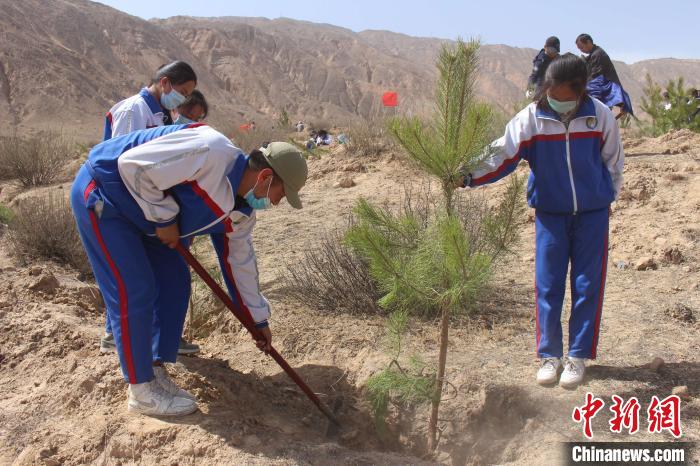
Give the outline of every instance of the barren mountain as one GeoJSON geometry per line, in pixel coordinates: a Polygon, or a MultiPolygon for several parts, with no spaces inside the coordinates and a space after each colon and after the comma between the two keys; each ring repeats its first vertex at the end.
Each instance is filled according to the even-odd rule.
{"type": "Polygon", "coordinates": [[[88,140],[100,140],[105,113],[113,103],[137,92],[142,86],[147,85],[155,70],[162,64],[179,58],[191,63],[198,73],[199,85],[220,110],[243,106],[235,97],[223,91],[223,83],[191,54],[176,37],[162,28],[104,5],[83,0],[30,0],[19,2],[0,0],[0,121],[12,123],[2,125],[4,133],[17,127],[21,131],[49,126],[79,131],[81,136],[88,140]]]}
{"type": "MultiPolygon", "coordinates": [[[[355,116],[376,116],[394,112],[381,106],[379,96],[386,90],[398,91],[400,112],[420,113],[430,109],[435,73],[434,64],[442,39],[413,37],[385,31],[356,32],[335,26],[286,19],[177,17],[149,22],[88,0],[30,0],[23,2],[0,1],[0,120],[11,124],[0,126],[0,132],[23,131],[52,126],[77,132],[82,139],[98,140],[105,112],[114,102],[130,95],[147,83],[157,66],[178,58],[191,63],[199,75],[199,85],[212,104],[211,123],[230,126],[264,115],[275,118],[283,108],[293,117],[308,120],[324,118],[341,123],[355,116]]],[[[509,114],[521,99],[535,50],[498,45],[483,45],[481,75],[477,89],[480,97],[509,114]]],[[[624,85],[638,104],[646,72],[660,82],[681,75],[691,84],[700,85],[700,60],[657,59],[631,64],[615,63],[624,85]]]]}

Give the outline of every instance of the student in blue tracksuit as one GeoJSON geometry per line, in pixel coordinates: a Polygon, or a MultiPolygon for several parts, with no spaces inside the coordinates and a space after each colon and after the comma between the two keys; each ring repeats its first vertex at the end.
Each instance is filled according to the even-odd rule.
{"type": "MultiPolygon", "coordinates": [[[[175,109],[184,104],[191,94],[196,91],[197,77],[190,65],[182,61],[175,61],[159,68],[156,72],[149,87],[145,87],[137,94],[115,104],[106,114],[103,141],[130,133],[134,131],[172,124],[170,111],[175,109]]],[[[105,334],[100,341],[100,351],[104,353],[116,351],[116,345],[108,316],[105,323],[105,334]]],[[[178,354],[193,354],[199,352],[199,346],[181,339],[178,354]]]]}
{"type": "Polygon", "coordinates": [[[194,397],[173,383],[162,364],[176,360],[190,289],[190,276],[187,264],[173,248],[179,240],[188,243],[193,235],[211,235],[227,287],[234,303],[251,316],[265,338],[257,344],[262,349],[270,349],[272,335],[268,323],[270,304],[260,292],[256,260],[251,237],[255,221],[255,211],[276,205],[284,196],[294,208],[302,208],[298,192],[305,183],[307,175],[306,162],[297,149],[289,143],[275,142],[247,156],[222,134],[203,124],[165,126],[133,132],[104,142],[94,147],[77,175],[71,191],[71,204],[82,241],[106,304],[124,377],[129,384],[128,411],[152,415],[185,415],[197,409],[194,397]]]}
{"type": "Polygon", "coordinates": [[[195,89],[185,101],[182,105],[178,106],[176,110],[171,111],[171,115],[173,120],[173,124],[187,124],[201,122],[207,117],[209,108],[206,100],[204,96],[200,91],[195,89]]]}
{"type": "Polygon", "coordinates": [[[197,77],[190,65],[182,61],[175,61],[158,69],[149,86],[144,88],[138,93],[113,105],[106,115],[103,140],[122,135],[138,130],[172,124],[170,112],[185,102],[197,85],[197,77]]]}
{"type": "Polygon", "coordinates": [[[565,387],[574,387],[582,382],[585,370],[584,359],[596,359],[607,264],[609,209],[621,189],[624,157],[618,128],[612,113],[604,104],[586,95],[587,72],[586,63],[569,52],[549,65],[542,90],[533,103],[521,111],[508,123],[504,136],[492,143],[488,156],[471,174],[465,174],[464,185],[474,187],[497,181],[515,170],[520,160],[526,160],[531,168],[527,190],[528,203],[536,212],[536,337],[537,351],[542,362],[536,377],[539,384],[546,385],[558,382],[565,387]],[[561,315],[569,266],[572,301],[568,353],[561,376],[563,351],[561,315]]]}

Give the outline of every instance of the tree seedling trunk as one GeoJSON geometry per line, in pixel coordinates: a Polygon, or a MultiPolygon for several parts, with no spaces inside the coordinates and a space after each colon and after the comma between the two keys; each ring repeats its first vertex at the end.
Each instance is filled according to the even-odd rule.
{"type": "Polygon", "coordinates": [[[432,452],[436,449],[438,441],[437,428],[439,410],[442,394],[447,356],[449,329],[449,311],[443,307],[440,323],[439,358],[438,365],[438,371],[436,375],[435,388],[434,396],[432,402],[431,417],[430,415],[429,426],[428,451],[432,452]]]}

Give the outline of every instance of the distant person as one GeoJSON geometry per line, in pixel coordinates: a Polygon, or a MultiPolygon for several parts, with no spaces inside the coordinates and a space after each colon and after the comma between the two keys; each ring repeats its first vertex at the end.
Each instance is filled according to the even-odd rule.
{"type": "Polygon", "coordinates": [[[671,110],[673,106],[670,100],[670,95],[668,90],[667,90],[662,93],[662,102],[663,110],[667,112],[671,110]]]}
{"type": "Polygon", "coordinates": [[[145,129],[172,123],[169,111],[181,106],[197,85],[197,77],[193,69],[187,63],[180,61],[175,61],[158,69],[149,87],[141,89],[139,93],[117,103],[107,112],[106,117],[103,140],[107,140],[113,137],[124,135],[136,130],[145,129]]]}
{"type": "Polygon", "coordinates": [[[303,132],[305,127],[304,123],[301,120],[297,122],[296,127],[296,131],[299,132],[303,132]]]}
{"type": "Polygon", "coordinates": [[[614,66],[608,54],[600,47],[594,44],[592,37],[588,34],[580,34],[576,40],[577,47],[582,53],[587,66],[589,82],[588,81],[587,89],[589,96],[596,98],[604,103],[610,108],[617,106],[620,110],[617,119],[626,113],[633,114],[633,110],[629,96],[624,90],[614,66]]]}
{"type": "MultiPolygon", "coordinates": [[[[106,115],[104,134],[104,141],[127,134],[134,131],[172,124],[172,119],[169,111],[177,109],[193,92],[197,84],[197,77],[190,65],[182,61],[176,61],[158,68],[149,86],[143,89],[137,94],[119,102],[112,107],[106,115]]],[[[100,341],[100,351],[105,353],[117,351],[109,316],[106,317],[105,334],[100,341]]],[[[181,339],[179,354],[193,354],[199,352],[199,346],[181,339]]]]}
{"type": "Polygon", "coordinates": [[[204,96],[200,91],[195,89],[182,105],[178,106],[177,109],[171,112],[173,119],[173,124],[189,124],[203,121],[208,116],[208,104],[204,96]]]}
{"type": "Polygon", "coordinates": [[[546,39],[544,47],[540,50],[533,60],[533,65],[532,72],[528,81],[528,88],[526,94],[526,98],[531,98],[538,94],[544,82],[546,70],[550,63],[559,56],[560,48],[560,41],[556,36],[552,36],[546,39]]]}
{"type": "Polygon", "coordinates": [[[692,123],[693,121],[700,112],[700,89],[691,89],[690,92],[691,99],[688,101],[688,105],[695,105],[696,109],[689,115],[688,120],[689,123],[692,123]]]}
{"type": "Polygon", "coordinates": [[[464,177],[463,186],[475,187],[494,182],[513,172],[521,159],[526,160],[531,170],[528,183],[528,204],[535,209],[535,296],[536,344],[541,363],[536,379],[540,385],[558,384],[571,389],[583,381],[586,359],[595,359],[597,354],[608,254],[609,212],[611,203],[618,197],[622,184],[624,155],[618,126],[611,111],[602,103],[586,95],[587,70],[586,63],[575,55],[567,53],[551,63],[547,70],[541,96],[516,115],[507,125],[504,136],[492,143],[483,162],[464,177]],[[568,356],[562,366],[563,350],[561,317],[569,267],[570,273],[572,308],[569,320],[568,356]]]}

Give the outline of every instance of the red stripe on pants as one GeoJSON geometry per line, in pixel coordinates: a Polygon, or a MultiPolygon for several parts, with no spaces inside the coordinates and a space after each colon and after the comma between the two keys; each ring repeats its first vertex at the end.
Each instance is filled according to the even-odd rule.
{"type": "Polygon", "coordinates": [[[601,275],[601,279],[598,304],[596,315],[592,348],[591,359],[595,359],[596,357],[599,334],[599,330],[602,312],[604,292],[605,287],[607,266],[608,246],[608,236],[607,233],[604,244],[603,261],[601,275]]]}
{"type": "MultiPolygon", "coordinates": [[[[109,265],[117,283],[119,298],[120,313],[121,341],[127,368],[129,383],[133,384],[137,383],[130,339],[128,319],[128,299],[125,285],[119,272],[105,244],[99,228],[95,211],[91,210],[89,211],[93,231],[109,265]]],[[[83,196],[87,200],[90,194],[97,187],[94,180],[88,184],[83,196]]]]}

